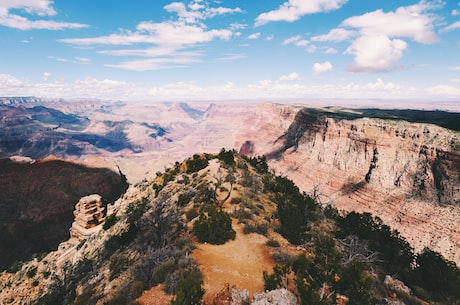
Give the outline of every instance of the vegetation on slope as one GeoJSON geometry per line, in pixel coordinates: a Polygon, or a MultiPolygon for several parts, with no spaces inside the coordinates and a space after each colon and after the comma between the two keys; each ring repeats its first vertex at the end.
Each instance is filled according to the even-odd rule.
{"type": "Polygon", "coordinates": [[[11,291],[8,296],[1,294],[3,304],[136,304],[143,291],[161,284],[165,292],[174,295],[172,305],[200,304],[205,291],[200,267],[190,255],[197,243],[204,242],[222,244],[235,237],[235,223],[244,227],[243,232],[264,235],[276,265],[262,274],[267,290],[284,287],[294,292],[302,304],[335,304],[339,302],[356,305],[365,304],[390,304],[398,301],[408,305],[425,304],[460,304],[460,273],[456,266],[429,249],[416,255],[407,242],[378,218],[358,213],[341,214],[332,207],[323,208],[309,195],[301,192],[290,179],[272,174],[263,157],[251,158],[237,156],[235,152],[223,150],[218,154],[196,155],[182,163],[178,163],[151,181],[143,181],[124,197],[117,215],[109,217],[104,229],[74,247],[71,258],[50,254],[45,257],[20,266],[14,275],[3,275],[0,279],[0,290],[11,291]],[[29,295],[21,295],[17,287],[28,287],[29,295]]]}

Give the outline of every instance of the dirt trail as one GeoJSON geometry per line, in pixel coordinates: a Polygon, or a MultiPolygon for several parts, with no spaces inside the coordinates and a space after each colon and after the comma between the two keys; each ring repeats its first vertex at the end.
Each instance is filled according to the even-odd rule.
{"type": "Polygon", "coordinates": [[[244,234],[242,224],[237,224],[234,219],[233,228],[237,232],[235,240],[229,241],[223,245],[198,244],[197,249],[193,251],[192,255],[199,265],[200,269],[203,274],[204,282],[205,295],[203,299],[208,303],[212,300],[221,289],[228,283],[231,288],[234,284],[238,289],[248,289],[251,298],[254,293],[263,291],[264,283],[262,273],[264,271],[271,271],[274,264],[271,256],[265,244],[267,238],[258,234],[244,234]]]}

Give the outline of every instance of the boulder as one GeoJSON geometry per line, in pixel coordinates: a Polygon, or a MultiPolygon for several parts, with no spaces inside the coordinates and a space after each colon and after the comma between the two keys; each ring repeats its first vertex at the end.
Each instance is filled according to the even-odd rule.
{"type": "Polygon", "coordinates": [[[293,293],[283,288],[284,289],[278,289],[262,293],[257,293],[254,295],[252,305],[297,305],[298,303],[297,299],[293,293]]]}

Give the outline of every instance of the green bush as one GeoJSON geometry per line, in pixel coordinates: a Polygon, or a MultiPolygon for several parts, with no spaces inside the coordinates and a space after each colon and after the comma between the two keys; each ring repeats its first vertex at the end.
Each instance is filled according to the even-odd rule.
{"type": "Polygon", "coordinates": [[[223,244],[230,239],[235,239],[236,232],[232,228],[232,222],[229,214],[224,211],[220,209],[218,210],[212,205],[209,210],[207,216],[205,213],[201,213],[200,217],[194,224],[193,228],[193,232],[200,242],[208,242],[212,244],[223,244]]]}
{"type": "Polygon", "coordinates": [[[103,225],[103,229],[106,230],[107,230],[113,226],[118,220],[118,219],[115,214],[113,214],[109,216],[105,219],[105,221],[103,225]]]}
{"type": "Polygon", "coordinates": [[[182,275],[179,279],[176,286],[176,294],[175,298],[171,302],[172,305],[200,305],[203,296],[205,291],[202,287],[203,281],[201,272],[196,268],[194,268],[182,275]]]}
{"type": "Polygon", "coordinates": [[[188,159],[186,162],[187,167],[187,171],[186,171],[188,174],[198,172],[198,171],[207,167],[209,163],[207,158],[202,158],[198,155],[197,154],[193,155],[192,159],[188,159]]]}
{"type": "Polygon", "coordinates": [[[37,268],[38,267],[35,266],[31,267],[31,268],[27,270],[26,275],[29,278],[33,278],[35,276],[37,271],[37,268]]]}

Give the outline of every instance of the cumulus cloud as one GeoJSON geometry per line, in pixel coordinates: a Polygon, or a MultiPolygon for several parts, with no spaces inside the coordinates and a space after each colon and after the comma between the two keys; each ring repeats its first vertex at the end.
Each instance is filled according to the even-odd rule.
{"type": "Polygon", "coordinates": [[[287,75],[284,75],[280,77],[280,81],[297,81],[302,79],[300,75],[298,73],[294,72],[291,73],[287,75]]]}
{"type": "Polygon", "coordinates": [[[323,42],[327,41],[334,42],[339,42],[351,39],[357,35],[357,32],[353,30],[349,30],[341,28],[335,28],[337,29],[333,29],[326,34],[312,37],[311,40],[314,41],[323,42]]]}
{"type": "Polygon", "coordinates": [[[381,9],[358,16],[351,17],[343,21],[341,25],[344,27],[349,27],[358,29],[362,35],[370,36],[375,35],[385,35],[389,37],[404,37],[412,39],[417,42],[427,44],[437,42],[439,39],[434,30],[434,25],[435,17],[427,12],[434,7],[422,1],[418,4],[404,7],[399,7],[395,12],[385,12],[381,9]]]}
{"type": "Polygon", "coordinates": [[[355,40],[349,48],[344,53],[355,54],[355,62],[347,68],[351,72],[387,72],[395,68],[395,66],[401,58],[407,47],[407,43],[405,41],[398,39],[391,39],[384,35],[375,35],[371,36],[362,36],[355,40]]]}
{"type": "Polygon", "coordinates": [[[311,0],[307,1],[303,0],[290,0],[283,3],[278,9],[267,12],[261,14],[256,18],[255,25],[258,26],[263,25],[270,22],[279,21],[284,21],[291,22],[295,21],[299,19],[305,15],[336,10],[343,6],[348,0],[311,0]]]}
{"type": "Polygon", "coordinates": [[[248,36],[247,39],[252,40],[254,40],[259,39],[261,34],[258,32],[256,33],[254,33],[248,36]]]}
{"type": "MultiPolygon", "coordinates": [[[[354,63],[348,66],[348,70],[352,72],[369,72],[373,73],[382,72],[388,72],[401,67],[397,63],[403,56],[408,47],[407,42],[403,39],[407,38],[419,43],[426,44],[431,44],[437,42],[439,38],[434,29],[434,23],[438,18],[430,12],[441,7],[442,3],[437,1],[429,2],[422,0],[418,4],[400,7],[393,11],[389,12],[385,12],[381,9],[345,19],[340,25],[342,29],[349,28],[358,33],[358,36],[347,49],[345,53],[354,55],[354,63]]],[[[332,32],[316,38],[325,40],[330,37],[332,32]]]]}
{"type": "Polygon", "coordinates": [[[313,73],[318,74],[324,73],[325,72],[330,71],[333,69],[333,65],[328,61],[327,61],[323,63],[315,63],[312,68],[313,73]]]}
{"type": "MultiPolygon", "coordinates": [[[[154,70],[176,67],[184,67],[190,64],[198,62],[203,53],[198,47],[214,40],[228,40],[232,37],[240,35],[240,33],[234,33],[232,30],[246,28],[244,24],[234,23],[230,25],[230,29],[208,29],[202,21],[220,15],[244,12],[239,8],[210,7],[202,1],[194,0],[187,6],[181,2],[173,2],[163,7],[166,11],[176,14],[178,18],[160,22],[145,21],[139,23],[134,31],[130,30],[121,30],[120,32],[98,37],[61,39],[60,42],[81,46],[99,45],[128,46],[139,44],[147,44],[148,46],[143,48],[115,49],[100,51],[98,53],[115,56],[131,56],[152,57],[149,59],[131,60],[109,65],[111,67],[137,71],[154,70]]],[[[259,37],[251,36],[252,40],[259,37]]]]}
{"type": "Polygon", "coordinates": [[[54,16],[57,14],[54,8],[52,7],[53,1],[49,0],[5,0],[0,2],[0,25],[21,30],[30,30],[34,29],[49,30],[78,29],[88,27],[88,25],[77,23],[61,22],[43,19],[33,20],[27,18],[16,13],[11,13],[11,10],[18,10],[32,16],[49,17],[54,16]]]}
{"type": "Polygon", "coordinates": [[[331,48],[327,48],[324,52],[326,54],[335,54],[339,52],[334,48],[330,47],[331,48]]]}

